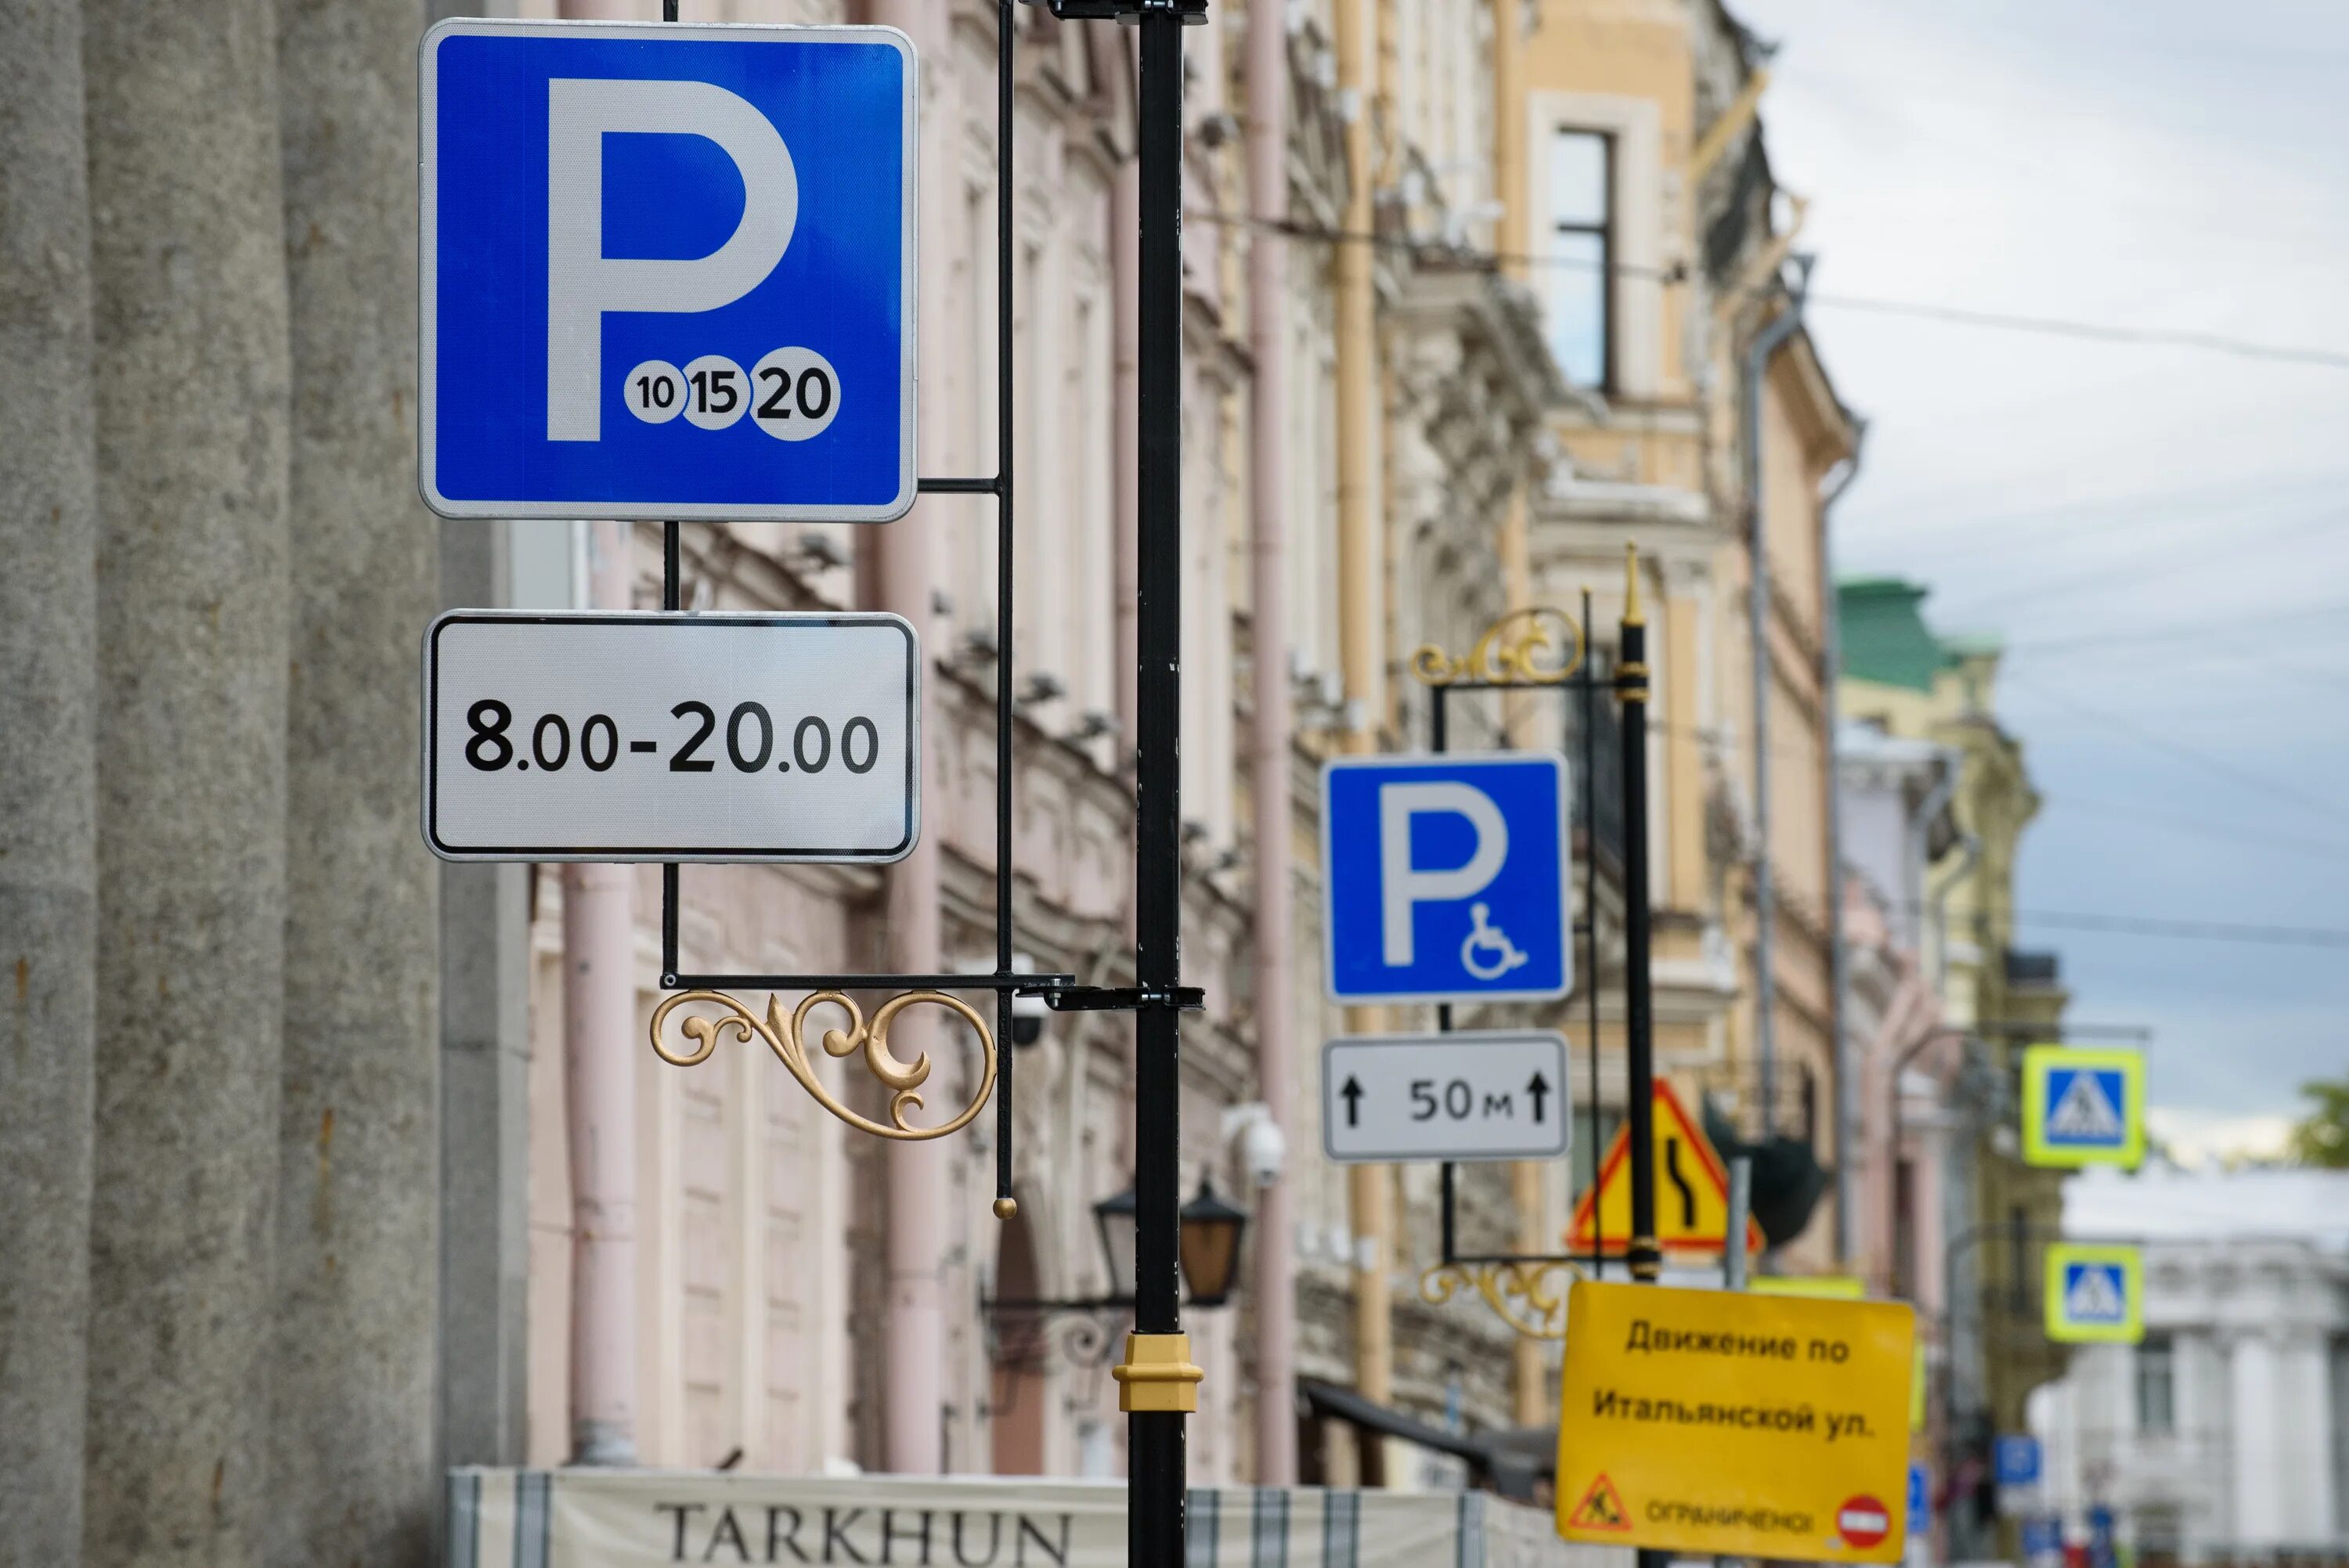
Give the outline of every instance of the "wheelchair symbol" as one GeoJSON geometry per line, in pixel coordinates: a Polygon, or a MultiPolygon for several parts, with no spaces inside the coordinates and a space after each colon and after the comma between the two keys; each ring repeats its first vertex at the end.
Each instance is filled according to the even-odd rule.
{"type": "Polygon", "coordinates": [[[1460,960],[1470,975],[1480,981],[1492,981],[1529,962],[1529,956],[1516,946],[1500,928],[1488,924],[1488,906],[1481,902],[1471,905],[1473,929],[1462,944],[1460,960]],[[1480,960],[1479,953],[1489,955],[1480,960]]]}

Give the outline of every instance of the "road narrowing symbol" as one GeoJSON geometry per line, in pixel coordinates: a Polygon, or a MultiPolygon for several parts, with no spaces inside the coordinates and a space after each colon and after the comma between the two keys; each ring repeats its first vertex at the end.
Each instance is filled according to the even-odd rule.
{"type": "Polygon", "coordinates": [[[1619,1496],[1607,1475],[1601,1471],[1596,1477],[1569,1518],[1568,1523],[1578,1529],[1613,1532],[1629,1532],[1631,1528],[1630,1519],[1619,1496]]]}
{"type": "MultiPolygon", "coordinates": [[[[1717,1253],[1724,1250],[1728,1227],[1727,1173],[1713,1148],[1665,1079],[1658,1078],[1653,1086],[1657,1243],[1668,1253],[1717,1253]]],[[[1568,1236],[1575,1252],[1602,1251],[1609,1256],[1623,1255],[1630,1239],[1630,1172],[1628,1127],[1619,1128],[1599,1167],[1597,1181],[1578,1199],[1568,1236]]],[[[1760,1229],[1749,1217],[1745,1243],[1748,1252],[1759,1251],[1764,1243],[1760,1229]]]]}

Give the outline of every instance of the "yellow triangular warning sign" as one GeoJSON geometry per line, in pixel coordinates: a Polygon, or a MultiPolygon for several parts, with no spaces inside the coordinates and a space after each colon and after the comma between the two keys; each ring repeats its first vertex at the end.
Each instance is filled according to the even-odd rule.
{"type": "Polygon", "coordinates": [[[1565,1522],[1568,1528],[1620,1532],[1632,1529],[1629,1512],[1609,1477],[1601,1471],[1565,1522]]]}
{"type": "MultiPolygon", "coordinates": [[[[1727,1177],[1720,1157],[1664,1079],[1657,1078],[1653,1089],[1653,1145],[1656,1240],[1666,1252],[1717,1253],[1724,1250],[1728,1222],[1727,1177]]],[[[1619,1257],[1628,1251],[1631,1230],[1629,1125],[1619,1129],[1600,1166],[1597,1183],[1578,1199],[1568,1242],[1572,1250],[1619,1257]]],[[[1747,1252],[1760,1251],[1764,1242],[1759,1229],[1749,1216],[1745,1242],[1747,1252]]]]}

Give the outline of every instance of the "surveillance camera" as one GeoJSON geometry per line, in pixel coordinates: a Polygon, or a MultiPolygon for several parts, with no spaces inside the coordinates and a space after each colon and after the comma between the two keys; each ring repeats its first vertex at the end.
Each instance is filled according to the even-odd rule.
{"type": "Polygon", "coordinates": [[[1277,1124],[1268,1117],[1251,1121],[1243,1131],[1239,1142],[1239,1152],[1242,1163],[1253,1182],[1260,1188],[1268,1186],[1279,1179],[1285,1168],[1287,1149],[1285,1137],[1277,1124]]]}
{"type": "Polygon", "coordinates": [[[1251,1181],[1258,1188],[1268,1187],[1281,1177],[1286,1167],[1287,1140],[1267,1105],[1258,1101],[1227,1108],[1223,1114],[1223,1134],[1226,1141],[1236,1143],[1236,1151],[1251,1181]]]}
{"type": "MultiPolygon", "coordinates": [[[[1015,994],[1012,1002],[1011,1043],[1018,1047],[1034,1046],[1042,1037],[1044,1023],[1050,1012],[1047,1001],[1040,994],[1015,994]]],[[[1015,954],[1015,968],[1022,973],[1033,971],[1033,961],[1026,954],[1015,954]]]]}

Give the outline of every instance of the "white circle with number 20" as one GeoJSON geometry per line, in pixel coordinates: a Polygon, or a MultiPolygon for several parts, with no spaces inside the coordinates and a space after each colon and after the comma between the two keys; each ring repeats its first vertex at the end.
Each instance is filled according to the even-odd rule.
{"type": "Polygon", "coordinates": [[[782,441],[802,441],[821,434],[837,416],[841,397],[837,374],[828,360],[810,348],[792,346],[774,349],[758,361],[752,375],[752,415],[760,428],[782,441]]]}
{"type": "Polygon", "coordinates": [[[628,410],[642,421],[652,424],[664,424],[673,419],[684,409],[686,385],[676,366],[656,359],[643,362],[628,372],[624,386],[624,398],[628,410]]]}
{"type": "Polygon", "coordinates": [[[749,407],[750,382],[738,364],[724,356],[707,355],[690,361],[685,367],[685,417],[691,424],[705,429],[724,429],[737,422],[749,407]]]}

